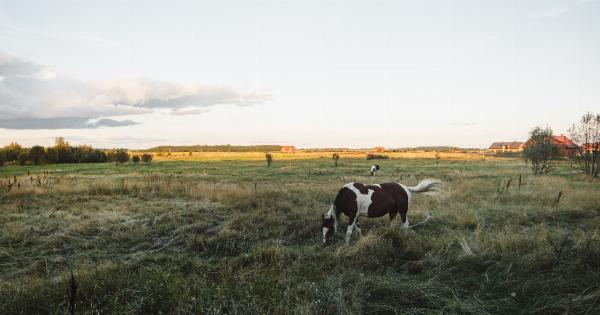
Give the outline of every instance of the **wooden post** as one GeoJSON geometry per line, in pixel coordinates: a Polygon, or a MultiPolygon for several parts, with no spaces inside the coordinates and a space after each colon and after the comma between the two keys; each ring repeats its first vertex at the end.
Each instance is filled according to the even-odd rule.
{"type": "Polygon", "coordinates": [[[518,183],[518,189],[520,190],[522,182],[522,176],[520,173],[518,183]]]}

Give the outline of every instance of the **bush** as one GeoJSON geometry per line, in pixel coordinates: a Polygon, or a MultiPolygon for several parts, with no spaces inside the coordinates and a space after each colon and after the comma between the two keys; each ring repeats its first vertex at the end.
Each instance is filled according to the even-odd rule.
{"type": "Polygon", "coordinates": [[[132,157],[132,161],[135,165],[136,164],[140,162],[140,157],[136,155],[132,157]]]}
{"type": "Polygon", "coordinates": [[[126,149],[114,149],[108,153],[108,158],[111,162],[115,162],[120,164],[125,163],[130,160],[130,158],[126,149]]]}
{"type": "Polygon", "coordinates": [[[386,155],[378,154],[367,154],[366,158],[367,160],[378,159],[387,159],[390,158],[386,155]]]}
{"type": "Polygon", "coordinates": [[[272,155],[269,153],[265,153],[265,161],[266,161],[268,166],[270,167],[272,163],[273,159],[272,155]]]}
{"type": "Polygon", "coordinates": [[[143,162],[147,164],[151,162],[153,158],[152,154],[144,153],[141,158],[143,162]]]}
{"type": "Polygon", "coordinates": [[[335,153],[333,153],[332,158],[334,161],[334,166],[336,167],[338,166],[339,154],[335,153]]]}

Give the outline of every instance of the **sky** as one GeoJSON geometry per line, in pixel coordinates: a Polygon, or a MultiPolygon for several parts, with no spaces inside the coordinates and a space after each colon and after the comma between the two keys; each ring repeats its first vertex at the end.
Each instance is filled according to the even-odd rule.
{"type": "Polygon", "coordinates": [[[600,113],[600,0],[551,1],[421,1],[250,0],[240,1],[58,1],[0,0],[0,146],[14,141],[26,146],[36,144],[49,145],[60,135],[74,144],[89,144],[99,147],[146,148],[159,145],[226,144],[283,144],[305,148],[328,147],[405,147],[443,145],[465,147],[486,147],[496,141],[524,140],[532,126],[551,126],[556,134],[563,133],[587,111],[600,113]]]}

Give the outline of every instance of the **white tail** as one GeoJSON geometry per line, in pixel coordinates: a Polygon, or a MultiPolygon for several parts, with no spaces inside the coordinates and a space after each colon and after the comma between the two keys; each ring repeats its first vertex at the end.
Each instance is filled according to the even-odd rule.
{"type": "Polygon", "coordinates": [[[417,186],[411,187],[405,187],[412,193],[424,193],[432,195],[434,195],[441,192],[442,191],[441,186],[441,181],[434,179],[423,179],[417,186]]]}

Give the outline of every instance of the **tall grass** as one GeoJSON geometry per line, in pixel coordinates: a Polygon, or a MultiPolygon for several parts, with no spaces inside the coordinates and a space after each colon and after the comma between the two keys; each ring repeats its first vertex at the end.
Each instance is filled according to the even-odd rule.
{"type": "Polygon", "coordinates": [[[22,187],[0,192],[0,313],[68,313],[72,304],[76,313],[261,313],[566,313],[599,313],[600,304],[600,183],[581,180],[560,169],[557,176],[530,177],[525,167],[513,161],[481,161],[385,160],[382,169],[399,169],[398,174],[383,173],[380,182],[400,179],[412,186],[425,177],[443,178],[446,194],[434,198],[415,196],[408,215],[413,224],[431,214],[434,219],[405,232],[396,221],[391,227],[388,218],[362,220],[364,237],[344,247],[341,233],[329,247],[320,245],[320,216],[343,184],[352,181],[370,182],[367,160],[347,160],[335,169],[328,156],[322,160],[276,161],[268,170],[261,161],[187,162],[160,162],[145,166],[50,166],[3,169],[5,178],[16,176],[22,187]],[[41,171],[50,171],[43,185],[27,178],[41,171]],[[564,191],[559,205],[552,205],[558,191],[564,191]],[[520,173],[524,176],[521,188],[514,184],[520,173]],[[78,289],[67,291],[75,279],[78,289]],[[512,177],[513,185],[505,186],[512,177]]]}

